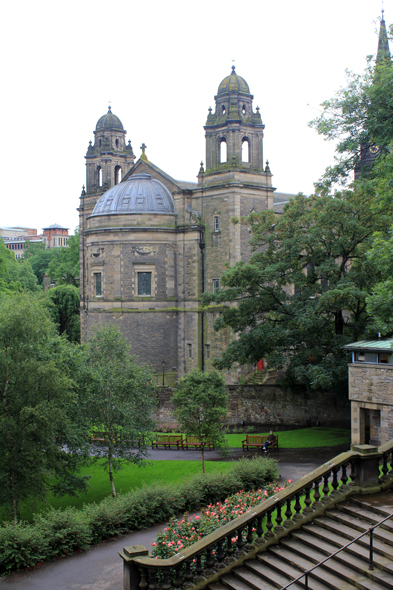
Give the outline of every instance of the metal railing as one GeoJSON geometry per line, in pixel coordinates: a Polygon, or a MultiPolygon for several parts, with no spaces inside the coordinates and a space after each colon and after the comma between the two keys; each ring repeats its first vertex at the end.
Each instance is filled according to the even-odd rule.
{"type": "Polygon", "coordinates": [[[295,583],[301,581],[304,576],[305,580],[304,587],[307,590],[309,589],[308,582],[308,578],[312,571],[319,567],[332,558],[349,547],[351,545],[359,540],[363,537],[368,534],[370,535],[369,552],[369,564],[368,568],[370,571],[374,570],[374,561],[373,538],[374,529],[381,525],[387,520],[393,517],[393,513],[392,513],[377,523],[342,547],[336,551],[332,553],[323,560],[316,564],[311,568],[302,573],[298,578],[294,579],[286,585],[279,590],[285,590],[295,583]]]}

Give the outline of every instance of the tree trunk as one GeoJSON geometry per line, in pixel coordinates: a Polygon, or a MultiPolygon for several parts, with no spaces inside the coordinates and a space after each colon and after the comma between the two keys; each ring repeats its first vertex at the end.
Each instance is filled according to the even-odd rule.
{"type": "Polygon", "coordinates": [[[201,446],[201,450],[202,466],[202,471],[204,475],[205,473],[205,469],[204,452],[204,446],[201,446]]]}
{"type": "Polygon", "coordinates": [[[108,451],[108,467],[110,482],[111,483],[112,495],[114,497],[116,497],[116,492],[113,477],[112,463],[112,459],[113,455],[111,446],[109,446],[108,451]]]}

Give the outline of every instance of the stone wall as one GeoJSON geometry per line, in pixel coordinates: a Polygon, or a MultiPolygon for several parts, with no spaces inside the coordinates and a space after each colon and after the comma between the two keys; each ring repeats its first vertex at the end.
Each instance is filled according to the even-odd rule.
{"type": "MultiPolygon", "coordinates": [[[[227,423],[230,427],[241,426],[256,426],[268,431],[270,427],[277,430],[286,427],[307,427],[316,425],[336,427],[350,428],[350,408],[349,401],[345,399],[338,401],[335,392],[316,392],[310,395],[295,393],[277,386],[267,385],[245,386],[230,386],[228,388],[230,397],[227,423]]],[[[172,390],[168,388],[160,388],[158,393],[159,399],[159,405],[157,413],[157,419],[160,425],[177,425],[171,413],[173,408],[171,401],[172,390]]]]}

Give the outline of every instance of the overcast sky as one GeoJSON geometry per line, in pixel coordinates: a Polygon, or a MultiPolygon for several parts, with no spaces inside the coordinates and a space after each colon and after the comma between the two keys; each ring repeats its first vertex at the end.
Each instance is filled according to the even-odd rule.
{"type": "MultiPolygon", "coordinates": [[[[382,0],[282,0],[275,2],[271,0],[200,0],[196,2],[172,0],[70,0],[63,2],[40,0],[14,0],[3,5],[1,38],[2,72],[1,180],[2,200],[0,226],[27,226],[39,229],[57,222],[73,231],[78,224],[77,207],[82,186],[85,182],[85,153],[97,121],[107,110],[109,100],[113,111],[122,121],[137,157],[144,141],[149,160],[178,180],[196,181],[200,161],[205,159],[204,124],[221,80],[230,73],[233,59],[238,74],[247,80],[265,125],[264,156],[269,161],[277,191],[310,193],[325,167],[333,162],[333,146],[306,126],[308,121],[318,115],[320,102],[329,98],[345,83],[345,68],[361,73],[366,66],[366,56],[376,53],[382,0]]],[[[384,0],[386,25],[393,21],[393,0],[384,0]]]]}

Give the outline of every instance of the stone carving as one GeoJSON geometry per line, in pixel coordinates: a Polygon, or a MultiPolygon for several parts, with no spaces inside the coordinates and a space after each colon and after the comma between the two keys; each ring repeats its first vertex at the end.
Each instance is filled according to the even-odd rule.
{"type": "Polygon", "coordinates": [[[143,256],[152,255],[156,254],[157,250],[157,247],[149,246],[132,246],[131,251],[133,255],[137,254],[143,256]]]}

